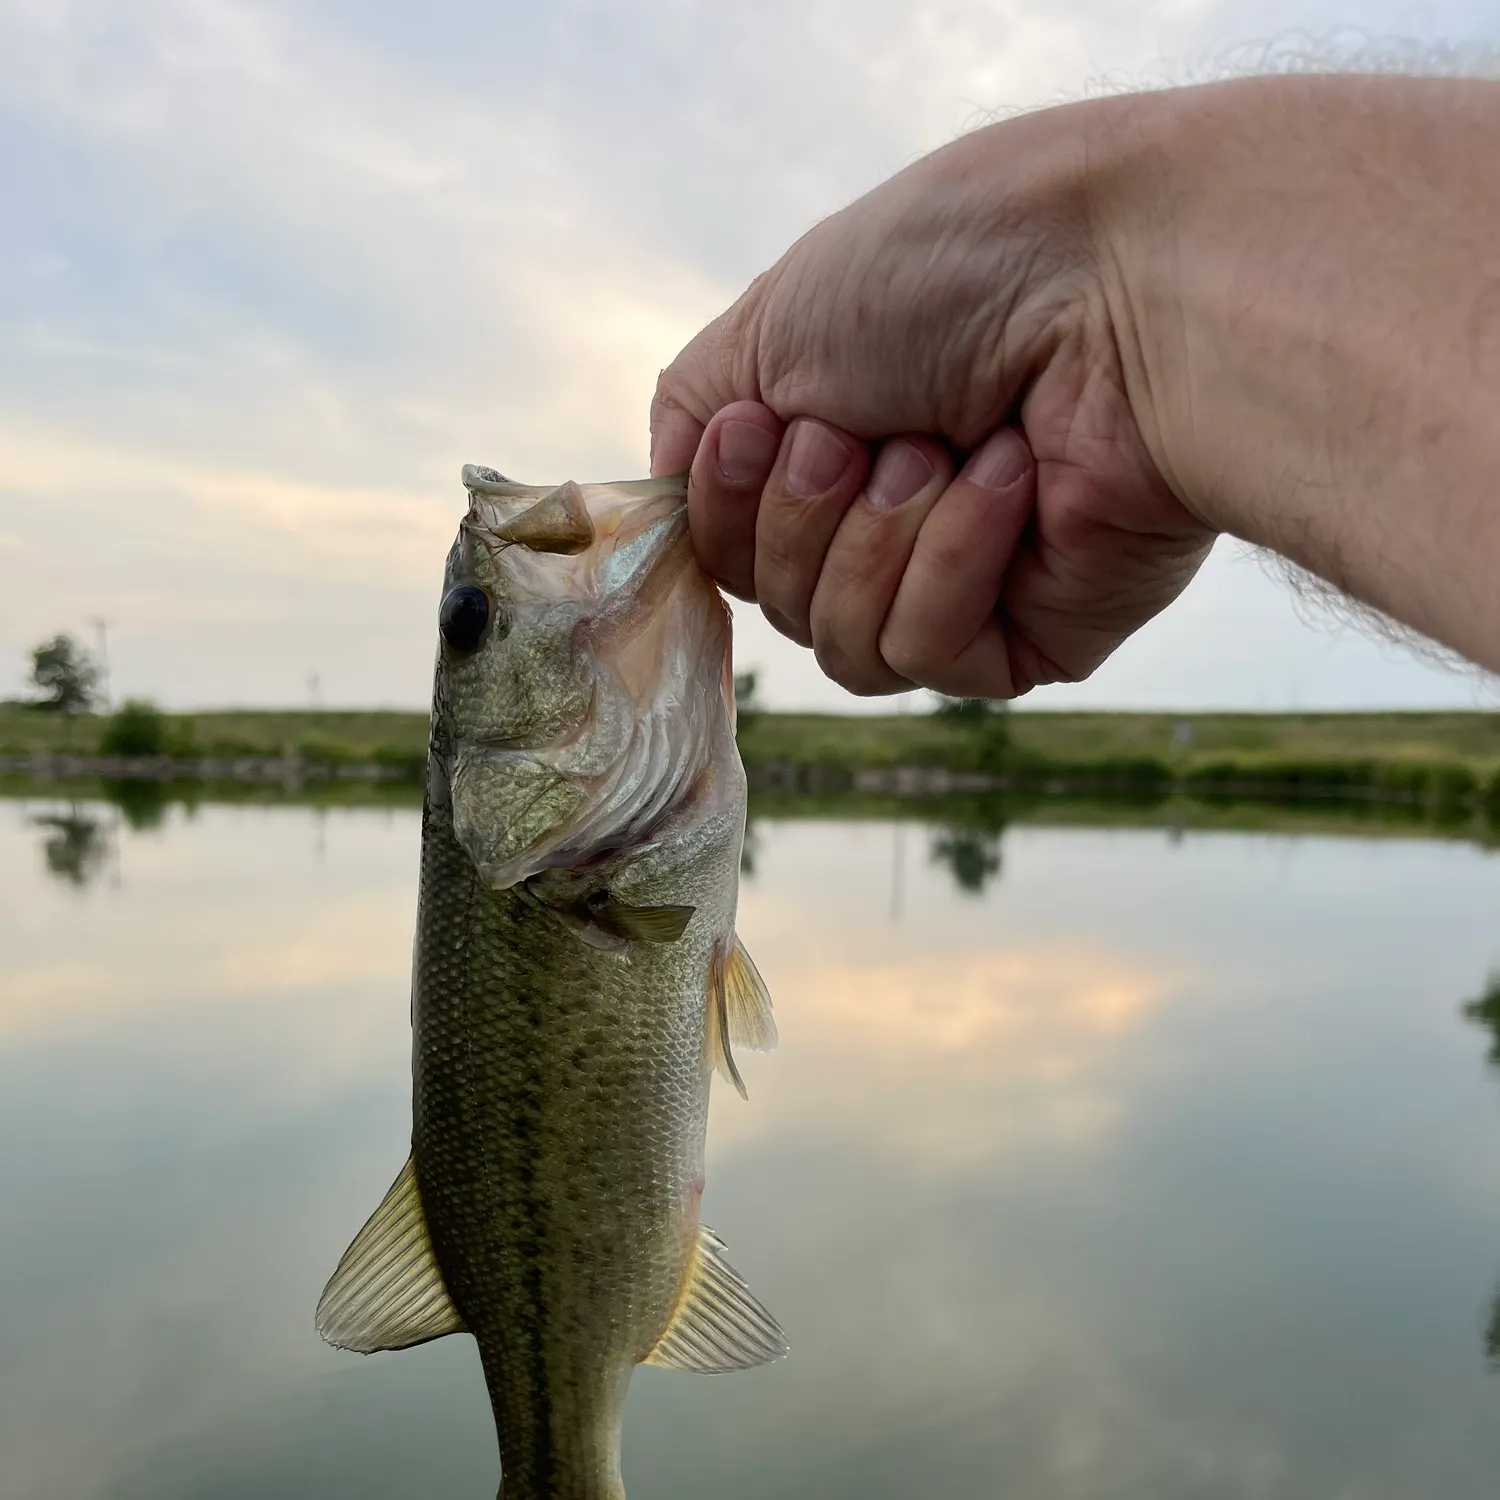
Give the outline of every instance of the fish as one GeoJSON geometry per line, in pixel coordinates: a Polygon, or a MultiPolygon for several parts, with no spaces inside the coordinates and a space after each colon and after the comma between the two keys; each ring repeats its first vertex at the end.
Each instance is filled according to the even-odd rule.
{"type": "Polygon", "coordinates": [[[627,1387],[637,1364],[713,1374],[768,1364],[788,1352],[787,1340],[701,1219],[707,1110],[714,1070],[745,1095],[735,1049],[770,1049],[778,1040],[769,992],[735,932],[747,784],[736,746],[729,609],[694,557],[687,526],[686,477],[607,484],[522,485],[485,466],[464,466],[468,508],[447,559],[439,608],[411,995],[413,1095],[411,1153],[384,1199],[342,1256],[317,1305],[316,1329],[332,1346],[370,1354],[467,1331],[477,1343],[500,1448],[502,1500],[624,1500],[619,1443],[627,1387]]]}

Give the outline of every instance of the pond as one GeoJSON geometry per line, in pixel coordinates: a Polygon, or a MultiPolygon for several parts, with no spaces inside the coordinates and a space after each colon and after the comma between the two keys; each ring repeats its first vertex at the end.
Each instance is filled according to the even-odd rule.
{"type": "MultiPolygon", "coordinates": [[[[626,1410],[624,1469],[632,1500],[775,1497],[1199,1500],[1203,1497],[1493,1497],[1500,1477],[1500,1112],[1500,999],[1482,1000],[1500,953],[1500,856],[1456,841],[1015,825],[1002,833],[826,815],[756,822],[740,929],[777,999],[781,1050],[743,1059],[750,1102],[716,1089],[705,1214],[793,1342],[781,1364],[717,1380],[643,1369],[626,1410]]],[[[8,1500],[492,1497],[498,1461],[475,1349],[465,1337],[365,1360],[321,1345],[311,1312],[331,1267],[404,1159],[409,1126],[408,981],[418,837],[416,810],[213,805],[145,810],[37,796],[0,800],[0,1444],[8,1500]]]]}

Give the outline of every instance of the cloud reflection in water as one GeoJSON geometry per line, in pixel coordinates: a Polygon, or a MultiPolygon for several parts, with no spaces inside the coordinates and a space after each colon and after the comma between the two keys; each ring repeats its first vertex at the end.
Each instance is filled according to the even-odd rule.
{"type": "MultiPolygon", "coordinates": [[[[890,923],[890,825],[762,822],[740,926],[777,999],[782,1050],[744,1060],[751,1101],[715,1096],[707,1215],[795,1343],[785,1364],[720,1382],[644,1370],[633,1389],[624,1456],[632,1496],[1064,1497],[1489,1496],[1500,1464],[1500,1434],[1474,1331],[1500,1248],[1500,1134],[1493,1089],[1453,1003],[1492,962],[1500,862],[1471,849],[1438,846],[1009,829],[1003,881],[961,898],[947,868],[914,861],[899,924],[890,923]]],[[[121,883],[86,899],[38,873],[36,809],[0,802],[0,1310],[0,1445],[16,1497],[487,1496],[494,1445],[472,1348],[465,1339],[369,1361],[334,1354],[316,1341],[310,1311],[328,1270],[401,1161],[408,1127],[406,989],[418,835],[414,813],[332,813],[318,826],[306,808],[173,810],[156,834],[120,833],[121,883]]]]}

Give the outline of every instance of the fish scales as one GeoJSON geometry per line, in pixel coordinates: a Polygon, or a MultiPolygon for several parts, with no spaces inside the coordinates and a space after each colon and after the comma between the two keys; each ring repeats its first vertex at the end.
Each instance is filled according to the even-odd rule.
{"type": "Polygon", "coordinates": [[[697,1224],[688,1218],[701,1166],[708,1088],[703,1005],[681,1000],[706,990],[710,945],[689,934],[622,967],[613,955],[586,947],[556,918],[514,893],[486,890],[441,814],[429,814],[424,835],[421,926],[415,966],[413,1159],[433,1241],[454,1306],[480,1344],[493,1394],[507,1474],[506,1496],[553,1493],[541,1480],[581,1444],[589,1458],[615,1444],[623,1394],[616,1377],[646,1355],[665,1329],[697,1224]]]}
{"type": "Polygon", "coordinates": [[[621,1500],[620,1426],[630,1372],[642,1361],[714,1373],[766,1361],[785,1351],[784,1339],[698,1222],[710,1077],[716,1064],[740,1086],[729,1044],[771,1045],[769,1002],[733,931],[746,785],[734,743],[727,610],[690,556],[679,481],[541,492],[466,469],[472,509],[447,565],[434,703],[413,971],[413,1131],[410,1163],[344,1257],[319,1306],[319,1328],[332,1343],[373,1352],[463,1330],[476,1337],[496,1422],[504,1500],[621,1500]]]}

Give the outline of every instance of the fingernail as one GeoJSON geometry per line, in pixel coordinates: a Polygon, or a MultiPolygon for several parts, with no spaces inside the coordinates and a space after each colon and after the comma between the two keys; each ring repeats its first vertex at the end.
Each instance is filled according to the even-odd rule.
{"type": "Polygon", "coordinates": [[[924,451],[914,444],[899,439],[886,443],[881,450],[867,486],[867,497],[876,509],[894,509],[912,499],[931,479],[934,471],[932,462],[924,451]]]}
{"type": "Polygon", "coordinates": [[[717,467],[725,480],[736,486],[758,485],[763,483],[773,465],[779,445],[777,436],[758,425],[742,421],[728,421],[719,429],[717,467]]]}
{"type": "Polygon", "coordinates": [[[994,434],[972,455],[964,471],[964,477],[980,488],[998,491],[1009,488],[1025,476],[1033,461],[1028,444],[1020,432],[1013,428],[1005,428],[994,434]]]}
{"type": "Polygon", "coordinates": [[[819,422],[803,419],[795,423],[787,462],[785,480],[787,492],[795,498],[808,498],[821,494],[833,487],[852,458],[850,450],[842,440],[819,422]]]}

